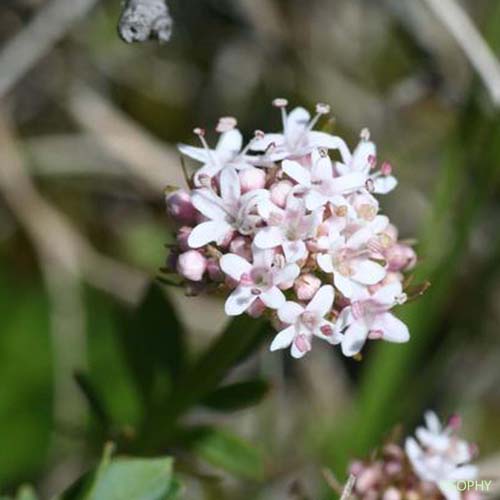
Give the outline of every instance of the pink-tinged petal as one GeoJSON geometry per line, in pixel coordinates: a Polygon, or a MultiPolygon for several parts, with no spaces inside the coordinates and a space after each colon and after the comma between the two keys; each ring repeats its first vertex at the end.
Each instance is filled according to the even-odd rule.
{"type": "Polygon", "coordinates": [[[258,296],[266,306],[271,309],[279,309],[287,301],[282,291],[278,288],[274,286],[263,292],[258,296]]]}
{"type": "Polygon", "coordinates": [[[365,177],[362,173],[354,172],[353,173],[349,173],[340,177],[337,177],[329,181],[329,188],[332,193],[339,194],[348,193],[364,188],[365,184],[365,177]]]}
{"type": "Polygon", "coordinates": [[[202,179],[206,177],[211,178],[215,176],[220,172],[221,168],[219,165],[207,163],[201,168],[195,172],[194,176],[194,180],[195,186],[202,186],[203,184],[202,179]]]}
{"type": "Polygon", "coordinates": [[[402,286],[400,282],[396,282],[385,286],[376,291],[376,293],[371,297],[377,302],[384,305],[391,306],[395,304],[396,298],[402,294],[402,286]]]}
{"type": "Polygon", "coordinates": [[[188,240],[188,246],[191,248],[199,248],[213,241],[219,242],[231,229],[230,225],[223,221],[207,221],[195,226],[189,235],[188,240]]]}
{"type": "Polygon", "coordinates": [[[356,250],[367,243],[373,236],[373,233],[369,227],[364,227],[358,230],[347,239],[346,244],[348,248],[356,250]]]}
{"type": "Polygon", "coordinates": [[[319,254],[316,259],[319,266],[325,273],[333,273],[334,269],[333,265],[332,258],[329,254],[319,254]]]}
{"type": "Polygon", "coordinates": [[[343,338],[342,343],[342,351],[345,356],[353,356],[360,352],[366,340],[368,334],[368,330],[365,324],[361,322],[356,321],[349,326],[346,331],[343,338]]]}
{"type": "Polygon", "coordinates": [[[243,141],[241,132],[237,129],[233,129],[223,133],[221,135],[216,146],[217,153],[228,154],[230,158],[230,156],[234,156],[239,153],[242,147],[242,141],[243,141]]]}
{"type": "Polygon", "coordinates": [[[299,304],[292,301],[288,301],[278,309],[278,316],[280,320],[284,323],[290,324],[294,324],[299,316],[304,312],[304,308],[299,304]]]}
{"type": "Polygon", "coordinates": [[[241,314],[246,311],[251,304],[256,300],[258,296],[252,293],[251,287],[239,286],[230,294],[225,303],[225,313],[229,316],[236,316],[241,314]]]}
{"type": "Polygon", "coordinates": [[[275,337],[272,342],[270,347],[270,351],[274,351],[286,348],[290,346],[293,341],[295,334],[295,328],[292,326],[280,331],[275,337]]]}
{"type": "Polygon", "coordinates": [[[440,421],[438,417],[435,412],[428,410],[424,413],[424,416],[425,422],[429,430],[434,433],[440,433],[442,430],[442,426],[440,421]]]}
{"type": "Polygon", "coordinates": [[[344,163],[350,162],[351,158],[351,154],[344,140],[337,136],[334,136],[324,132],[316,131],[312,131],[308,133],[309,141],[309,145],[312,146],[322,148],[339,150],[341,156],[344,163]]]}
{"type": "Polygon", "coordinates": [[[252,266],[250,263],[240,256],[235,254],[226,254],[222,256],[219,262],[221,268],[223,272],[238,282],[240,280],[243,273],[250,273],[252,266]]]}
{"type": "Polygon", "coordinates": [[[284,143],[284,138],[283,134],[273,133],[263,135],[265,136],[259,139],[255,139],[252,143],[251,150],[260,152],[265,151],[272,145],[279,146],[284,143]]]}
{"type": "Polygon", "coordinates": [[[265,249],[274,248],[280,245],[283,241],[283,236],[280,228],[275,226],[270,226],[262,228],[258,231],[254,239],[255,246],[261,249],[265,249]]]}
{"type": "Polygon", "coordinates": [[[392,176],[382,176],[374,179],[374,192],[378,194],[386,194],[392,191],[397,186],[398,182],[396,178],[392,176]]]}
{"type": "Polygon", "coordinates": [[[306,310],[311,311],[318,313],[321,317],[325,316],[329,311],[330,313],[333,303],[335,294],[334,293],[334,288],[330,285],[324,285],[319,289],[311,300],[306,307],[306,310]]]}
{"type": "Polygon", "coordinates": [[[220,184],[221,196],[224,201],[234,205],[237,203],[241,195],[241,190],[239,177],[235,169],[231,167],[227,167],[222,170],[220,177],[220,184]]]}
{"type": "Polygon", "coordinates": [[[369,170],[370,166],[370,160],[376,158],[376,147],[374,143],[369,141],[362,140],[354,150],[351,164],[353,169],[359,171],[365,171],[369,170]]]}
{"type": "Polygon", "coordinates": [[[314,335],[328,342],[333,345],[336,345],[342,342],[344,336],[336,330],[335,325],[328,321],[324,320],[320,325],[318,329],[314,333],[314,335]]]}
{"type": "Polygon", "coordinates": [[[300,273],[300,267],[296,264],[288,264],[282,269],[278,271],[275,275],[274,281],[276,285],[280,284],[294,281],[298,277],[300,273]]]}
{"type": "Polygon", "coordinates": [[[350,167],[350,166],[340,162],[335,162],[335,169],[337,173],[341,176],[347,175],[353,172],[352,171],[350,167]]]}
{"type": "Polygon", "coordinates": [[[478,467],[471,465],[463,465],[454,469],[449,476],[449,480],[454,481],[463,481],[476,479],[478,477],[479,471],[478,467]]]}
{"type": "Polygon", "coordinates": [[[205,148],[196,147],[184,144],[178,144],[178,149],[181,153],[202,163],[210,163],[211,156],[205,148]]]}
{"type": "Polygon", "coordinates": [[[284,160],[282,163],[282,168],[283,172],[299,184],[309,188],[311,184],[311,175],[309,171],[298,163],[294,161],[284,160]]]}
{"type": "Polygon", "coordinates": [[[288,114],[285,127],[285,131],[286,139],[288,144],[292,144],[296,143],[300,135],[303,134],[310,120],[310,116],[309,112],[305,109],[301,107],[297,107],[288,114]]]}
{"type": "Polygon", "coordinates": [[[419,462],[423,454],[423,450],[418,444],[416,440],[412,437],[408,437],[405,442],[405,451],[408,456],[412,462],[412,463],[419,462]]]}
{"type": "Polygon", "coordinates": [[[371,285],[375,284],[379,282],[385,277],[386,273],[386,269],[382,266],[372,261],[367,259],[368,260],[361,260],[353,262],[352,266],[354,270],[354,275],[353,273],[352,279],[356,281],[365,285],[371,285]]]}
{"type": "Polygon", "coordinates": [[[334,285],[345,297],[350,298],[355,294],[355,286],[351,279],[342,275],[341,273],[334,271],[334,285]]]}
{"type": "Polygon", "coordinates": [[[284,241],[282,244],[283,251],[287,262],[292,263],[296,262],[301,259],[305,258],[307,255],[307,250],[305,242],[301,240],[296,241],[284,241]]]}
{"type": "Polygon", "coordinates": [[[305,198],[305,205],[308,210],[315,210],[325,205],[328,200],[328,198],[318,192],[318,191],[312,190],[306,194],[305,198]]]}
{"type": "Polygon", "coordinates": [[[377,215],[367,226],[373,234],[378,234],[386,230],[390,222],[389,218],[387,216],[383,215],[377,215]]]}
{"type": "Polygon", "coordinates": [[[314,150],[312,156],[313,165],[311,170],[312,178],[316,180],[326,180],[333,179],[333,168],[331,160],[328,156],[322,156],[317,153],[317,150],[314,150]]]}
{"type": "Polygon", "coordinates": [[[410,336],[408,328],[403,322],[390,313],[385,313],[377,317],[373,324],[373,329],[383,331],[383,339],[390,342],[401,343],[407,342],[409,340],[410,336]]]}
{"type": "Polygon", "coordinates": [[[291,352],[292,357],[298,359],[302,358],[305,354],[311,350],[311,339],[307,337],[303,334],[298,334],[295,338],[292,345],[291,352]]]}
{"type": "Polygon", "coordinates": [[[353,318],[351,307],[350,306],[343,308],[337,319],[335,326],[335,331],[338,333],[342,333],[345,329],[348,326],[355,321],[354,316],[353,318]]]}
{"type": "Polygon", "coordinates": [[[210,219],[215,220],[224,220],[226,216],[226,212],[222,208],[220,204],[214,195],[210,194],[208,190],[203,189],[199,189],[194,191],[191,196],[191,200],[193,205],[197,210],[210,219]]]}

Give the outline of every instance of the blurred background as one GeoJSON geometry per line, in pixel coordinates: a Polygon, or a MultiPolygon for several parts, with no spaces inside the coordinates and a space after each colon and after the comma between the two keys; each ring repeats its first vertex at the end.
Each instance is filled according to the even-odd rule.
{"type": "Polygon", "coordinates": [[[500,72],[495,53],[500,56],[500,2],[484,0],[231,0],[169,1],[174,31],[170,43],[125,44],[117,35],[120,0],[3,0],[0,5],[0,489],[5,495],[30,482],[43,499],[63,490],[98,460],[105,442],[112,438],[123,452],[138,455],[173,455],[186,498],[242,499],[333,498],[321,473],[326,467],[343,482],[350,459],[369,455],[399,423],[410,434],[426,408],[434,408],[444,419],[457,411],[464,419],[464,435],[479,445],[482,475],[500,477],[500,338],[497,331],[500,319],[500,72]],[[335,131],[355,146],[361,128],[369,126],[380,156],[393,164],[400,186],[381,202],[403,237],[416,239],[420,261],[414,283],[430,280],[432,285],[424,297],[401,309],[400,315],[410,326],[412,341],[403,346],[371,343],[360,362],[343,359],[339,352],[320,346],[300,362],[267,350],[267,338],[252,345],[244,359],[223,361],[217,352],[203,365],[195,364],[226,324],[221,301],[212,297],[187,298],[177,287],[165,288],[145,321],[133,317],[149,288],[165,261],[172,234],[164,209],[163,188],[184,185],[176,142],[196,142],[191,130],[198,125],[212,132],[219,116],[235,116],[248,139],[255,129],[279,130],[279,114],[269,105],[274,97],[287,97],[291,104],[312,108],[318,100],[332,105],[335,131]],[[196,366],[201,379],[221,365],[214,384],[251,379],[263,384],[253,387],[254,405],[198,404],[208,389],[199,392],[168,420],[162,420],[162,396],[175,387],[175,369],[164,387],[157,373],[146,402],[138,382],[148,369],[148,329],[164,322],[181,334],[187,367],[196,366]],[[177,419],[191,424],[216,425],[229,441],[185,439],[181,431],[173,439],[170,424],[177,419]],[[126,346],[124,330],[133,331],[135,344],[126,346]],[[133,363],[140,350],[145,368],[133,363]]]}

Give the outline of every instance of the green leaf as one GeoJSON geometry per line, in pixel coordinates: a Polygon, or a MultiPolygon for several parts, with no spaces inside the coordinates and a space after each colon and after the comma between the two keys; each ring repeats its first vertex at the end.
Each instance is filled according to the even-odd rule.
{"type": "Polygon", "coordinates": [[[93,414],[103,427],[107,429],[111,423],[111,419],[101,398],[97,390],[88,375],[87,375],[82,372],[75,372],[74,377],[76,382],[86,399],[93,414]]]}
{"type": "Polygon", "coordinates": [[[261,451],[250,443],[243,439],[225,430],[209,427],[201,427],[193,429],[190,437],[191,445],[191,449],[203,459],[215,466],[225,470],[230,473],[247,479],[262,480],[265,471],[263,455],[261,451]]]}
{"type": "Polygon", "coordinates": [[[129,367],[141,394],[149,406],[156,399],[165,398],[165,387],[178,377],[184,367],[185,353],[184,332],[173,307],[158,284],[152,284],[145,296],[139,308],[129,317],[120,336],[125,352],[129,367]]]}
{"type": "Polygon", "coordinates": [[[203,406],[220,411],[233,411],[245,408],[257,404],[266,396],[270,389],[270,384],[264,380],[252,380],[231,384],[217,389],[208,395],[202,402],[203,406]]]}
{"type": "Polygon", "coordinates": [[[88,473],[81,478],[67,491],[59,499],[62,500],[176,500],[180,491],[180,485],[173,475],[173,461],[170,457],[162,458],[119,458],[111,459],[110,454],[112,450],[108,447],[104,457],[97,469],[88,473]]]}
{"type": "Polygon", "coordinates": [[[37,500],[37,496],[33,488],[29,485],[24,485],[19,488],[19,489],[16,496],[16,500],[37,500]]]}

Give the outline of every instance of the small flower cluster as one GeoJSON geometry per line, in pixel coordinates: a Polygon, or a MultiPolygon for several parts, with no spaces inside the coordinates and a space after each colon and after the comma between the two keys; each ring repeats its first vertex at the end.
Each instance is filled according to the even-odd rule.
{"type": "Polygon", "coordinates": [[[404,448],[393,442],[387,443],[383,448],[379,457],[366,461],[355,461],[350,466],[350,473],[356,477],[352,496],[357,500],[476,500],[481,498],[477,490],[461,491],[460,482],[475,480],[478,476],[478,468],[469,463],[477,452],[476,447],[459,438],[456,433],[460,426],[460,417],[454,416],[450,419],[446,427],[443,427],[435,413],[428,411],[425,415],[426,427],[419,427],[416,431],[416,438],[407,437],[404,448]]]}
{"type": "Polygon", "coordinates": [[[403,273],[414,266],[417,257],[410,245],[398,240],[397,230],[384,215],[379,214],[379,204],[374,195],[389,193],[397,184],[389,162],[377,166],[376,148],[367,130],[362,130],[359,143],[352,153],[341,138],[313,128],[321,116],[329,113],[329,107],[320,103],[312,120],[307,110],[299,107],[288,113],[286,99],[277,99],[272,103],[281,111],[283,123],[282,133],[257,132],[245,148],[234,118],[222,118],[216,129],[220,137],[214,150],[207,145],[204,129],[194,129],[203,147],[179,145],[180,153],[201,163],[201,167],[188,180],[190,192],[180,190],[167,194],[167,210],[179,227],[176,246],[171,253],[170,268],[182,276],[192,288],[200,290],[214,288],[231,290],[225,304],[225,313],[231,317],[245,313],[255,317],[270,311],[279,332],[271,344],[271,350],[291,347],[291,355],[299,359],[310,350],[313,336],[332,344],[340,344],[345,356],[357,356],[367,339],[382,339],[394,342],[406,342],[409,338],[408,328],[390,312],[394,306],[404,303],[407,297],[403,290],[403,273]]]}

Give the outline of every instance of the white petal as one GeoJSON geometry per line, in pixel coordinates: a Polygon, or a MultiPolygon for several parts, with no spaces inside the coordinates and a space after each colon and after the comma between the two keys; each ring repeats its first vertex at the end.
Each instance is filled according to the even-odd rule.
{"type": "Polygon", "coordinates": [[[334,269],[332,261],[332,257],[328,254],[319,254],[316,259],[319,266],[325,273],[333,273],[334,269]]]}
{"type": "Polygon", "coordinates": [[[382,232],[386,229],[390,222],[388,217],[384,215],[377,215],[367,226],[373,234],[378,234],[382,232]]]}
{"type": "Polygon", "coordinates": [[[362,173],[354,172],[343,176],[332,179],[329,184],[330,184],[329,189],[330,187],[332,193],[341,194],[350,192],[358,190],[364,187],[366,178],[362,173]]]}
{"type": "Polygon", "coordinates": [[[287,265],[282,269],[278,271],[275,275],[274,281],[276,285],[293,281],[297,278],[300,273],[300,267],[296,264],[292,263],[287,265]]]}
{"type": "Polygon", "coordinates": [[[397,186],[398,182],[396,178],[392,176],[381,176],[374,179],[374,192],[378,194],[386,194],[390,192],[397,186]]]}
{"type": "Polygon", "coordinates": [[[284,160],[282,163],[282,168],[284,173],[286,174],[299,184],[306,187],[310,187],[311,183],[311,175],[309,171],[298,163],[294,161],[284,160]]]}
{"type": "Polygon", "coordinates": [[[357,321],[349,326],[346,331],[343,338],[341,346],[342,346],[342,351],[345,356],[352,356],[358,353],[362,348],[365,342],[367,337],[368,331],[365,324],[361,322],[357,321]]]}
{"type": "Polygon", "coordinates": [[[335,149],[339,150],[342,157],[344,163],[350,162],[351,158],[351,154],[344,140],[337,136],[334,136],[324,132],[316,131],[312,131],[308,133],[309,141],[310,146],[325,148],[330,149],[335,149]]]}
{"type": "Polygon", "coordinates": [[[313,165],[311,171],[311,177],[315,180],[327,180],[333,178],[333,168],[331,160],[328,156],[322,156],[318,155],[317,150],[314,150],[312,156],[313,165]]]}
{"type": "Polygon", "coordinates": [[[284,241],[282,244],[283,251],[287,262],[292,263],[296,262],[301,259],[305,258],[307,255],[307,249],[304,241],[300,240],[296,241],[284,241]]]}
{"type": "Polygon", "coordinates": [[[278,312],[278,316],[281,321],[288,324],[294,324],[298,317],[303,313],[304,309],[301,305],[295,302],[291,301],[287,301],[284,305],[279,308],[278,312]]]}
{"type": "Polygon", "coordinates": [[[254,243],[257,248],[264,249],[273,248],[280,245],[283,241],[283,237],[282,232],[280,228],[276,226],[268,226],[259,230],[256,235],[254,239],[254,243]]]}
{"type": "Polygon", "coordinates": [[[193,178],[195,186],[200,187],[203,185],[202,181],[202,177],[209,177],[211,178],[215,176],[220,172],[221,168],[219,165],[214,164],[206,163],[203,167],[196,171],[193,178]]]}
{"type": "Polygon", "coordinates": [[[270,347],[270,351],[274,351],[285,348],[289,347],[293,340],[295,335],[295,328],[292,326],[280,331],[275,337],[272,342],[270,347]]]}
{"type": "Polygon", "coordinates": [[[296,143],[300,135],[304,132],[306,127],[310,120],[310,116],[309,112],[305,109],[301,107],[297,107],[291,111],[288,115],[286,122],[285,128],[285,134],[288,144],[292,144],[296,143]]]}
{"type": "Polygon", "coordinates": [[[369,141],[362,140],[358,145],[354,151],[352,159],[352,169],[359,171],[367,171],[370,167],[369,159],[371,155],[374,159],[376,156],[376,147],[373,142],[369,141]]]}
{"type": "Polygon", "coordinates": [[[306,307],[306,310],[315,312],[323,318],[331,309],[333,304],[334,298],[334,288],[330,285],[324,285],[319,289],[311,300],[306,307]]]}
{"type": "Polygon", "coordinates": [[[246,311],[251,304],[257,299],[257,295],[252,294],[251,287],[238,286],[231,294],[227,299],[225,303],[225,313],[229,316],[236,316],[241,314],[246,311]]]}
{"type": "Polygon", "coordinates": [[[345,245],[351,249],[358,249],[362,246],[366,244],[373,236],[373,232],[371,231],[369,227],[363,227],[355,232],[348,238],[345,245]]]}
{"type": "Polygon", "coordinates": [[[178,144],[178,149],[181,153],[198,161],[202,163],[206,163],[210,162],[210,155],[206,149],[192,146],[184,144],[178,144]]]}
{"type": "Polygon", "coordinates": [[[303,357],[310,349],[308,350],[302,351],[299,349],[298,348],[295,341],[294,341],[292,345],[291,352],[292,357],[296,358],[294,359],[299,359],[303,357]]]}
{"type": "Polygon", "coordinates": [[[235,280],[239,281],[243,273],[248,273],[252,270],[252,265],[242,257],[238,255],[234,254],[226,254],[222,256],[219,262],[221,268],[223,272],[235,280]]]}
{"type": "Polygon", "coordinates": [[[285,303],[286,299],[282,291],[278,288],[274,286],[263,292],[258,296],[266,306],[272,309],[279,309],[285,303]]]}
{"type": "Polygon", "coordinates": [[[235,156],[241,150],[242,146],[242,137],[241,132],[237,129],[233,129],[226,132],[222,133],[216,146],[217,153],[222,153],[227,154],[231,156],[235,156]]]}
{"type": "Polygon", "coordinates": [[[199,189],[194,191],[191,196],[192,203],[197,210],[210,219],[215,220],[224,220],[226,216],[226,212],[225,212],[217,201],[216,197],[208,192],[208,190],[203,189],[199,189]]]}
{"type": "Polygon", "coordinates": [[[342,274],[334,270],[334,285],[345,297],[350,298],[354,295],[355,291],[355,286],[351,279],[342,275],[342,274]]]}
{"type": "Polygon", "coordinates": [[[220,184],[221,196],[224,201],[233,205],[237,203],[241,195],[240,181],[237,173],[235,169],[231,167],[227,167],[222,170],[220,178],[220,184]]]}
{"type": "Polygon", "coordinates": [[[441,422],[435,412],[428,410],[424,413],[424,418],[427,426],[430,431],[437,434],[441,432],[442,428],[441,422]]]}
{"type": "Polygon", "coordinates": [[[343,335],[335,330],[335,325],[328,321],[324,320],[320,325],[320,326],[315,332],[314,330],[314,335],[321,339],[325,340],[331,344],[334,345],[341,343],[343,339],[343,335]],[[329,335],[325,335],[320,329],[324,327],[328,327],[333,332],[329,335]]]}
{"type": "Polygon", "coordinates": [[[377,302],[384,305],[390,306],[394,305],[396,299],[402,292],[402,286],[400,282],[396,282],[385,286],[376,291],[372,298],[377,302]]]}
{"type": "Polygon", "coordinates": [[[305,199],[305,205],[308,210],[315,210],[324,205],[325,205],[328,200],[329,199],[315,190],[311,190],[306,194],[305,199]]]}
{"type": "Polygon", "coordinates": [[[449,478],[450,480],[459,481],[471,480],[477,478],[479,471],[478,467],[471,465],[464,465],[456,468],[451,474],[449,478]]]}
{"type": "Polygon", "coordinates": [[[188,245],[192,248],[199,248],[213,241],[220,241],[231,229],[230,225],[223,221],[206,221],[194,227],[188,238],[188,245]]]}
{"type": "Polygon", "coordinates": [[[366,259],[367,260],[359,260],[352,263],[352,266],[354,270],[354,274],[352,275],[352,279],[366,285],[371,285],[375,284],[379,282],[385,277],[386,273],[386,269],[380,265],[370,260],[366,259]]]}
{"type": "Polygon", "coordinates": [[[408,328],[403,322],[390,313],[385,313],[377,317],[373,324],[373,329],[383,331],[383,339],[390,342],[401,343],[407,342],[409,340],[410,336],[408,328]]]}

